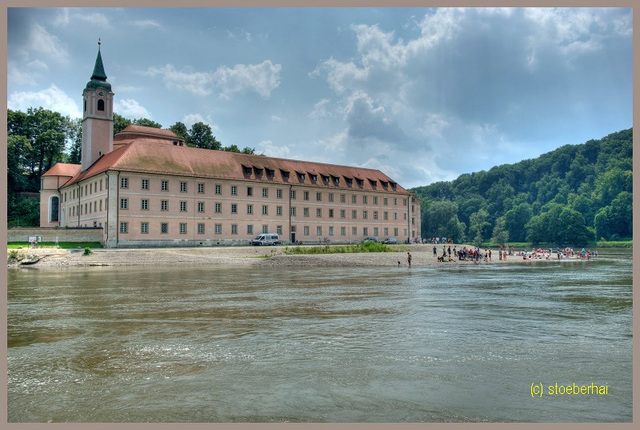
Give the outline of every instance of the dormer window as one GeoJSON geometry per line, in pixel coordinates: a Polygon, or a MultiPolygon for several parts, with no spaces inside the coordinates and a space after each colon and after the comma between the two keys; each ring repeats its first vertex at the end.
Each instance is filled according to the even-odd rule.
{"type": "Polygon", "coordinates": [[[351,187],[353,182],[353,179],[349,177],[346,177],[345,175],[345,179],[347,186],[351,187]]]}
{"type": "Polygon", "coordinates": [[[377,181],[370,179],[369,180],[370,184],[373,189],[376,189],[377,187],[377,181]]]}
{"type": "Polygon", "coordinates": [[[280,171],[283,179],[284,181],[288,181],[290,176],[290,172],[281,169],[280,171]]]}
{"type": "Polygon", "coordinates": [[[312,182],[316,182],[317,180],[317,175],[313,174],[309,174],[310,178],[312,182]]]}
{"type": "Polygon", "coordinates": [[[356,177],[356,182],[359,187],[363,187],[364,183],[364,180],[357,178],[356,177]]]}
{"type": "Polygon", "coordinates": [[[321,175],[322,177],[323,182],[328,185],[329,183],[329,176],[321,175]]]}
{"type": "Polygon", "coordinates": [[[259,178],[262,177],[264,169],[257,167],[254,166],[253,169],[256,176],[257,177],[259,178]]]}
{"type": "Polygon", "coordinates": [[[251,175],[252,171],[252,167],[246,166],[243,165],[243,169],[244,175],[249,176],[251,175]]]}
{"type": "Polygon", "coordinates": [[[273,179],[275,176],[275,171],[271,169],[267,168],[266,169],[266,174],[268,179],[273,179]]]}
{"type": "Polygon", "coordinates": [[[333,182],[335,186],[339,186],[340,182],[340,178],[335,176],[333,176],[331,177],[333,182]]]}
{"type": "Polygon", "coordinates": [[[305,174],[300,172],[297,172],[298,178],[300,182],[304,182],[305,180],[305,174]]]}

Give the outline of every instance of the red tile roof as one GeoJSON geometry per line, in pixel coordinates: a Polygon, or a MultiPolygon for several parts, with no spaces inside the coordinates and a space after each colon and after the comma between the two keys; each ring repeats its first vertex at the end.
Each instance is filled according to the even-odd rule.
{"type": "Polygon", "coordinates": [[[57,163],[48,170],[48,171],[43,174],[43,176],[62,176],[73,177],[79,172],[81,168],[80,164],[61,163],[57,163]]]}
{"type": "Polygon", "coordinates": [[[408,194],[406,190],[379,170],[312,162],[283,159],[215,150],[203,149],[167,144],[167,138],[174,134],[167,130],[160,130],[156,139],[148,135],[149,127],[129,126],[126,138],[114,139],[114,144],[119,143],[113,151],[101,157],[89,168],[73,177],[65,186],[78,182],[108,170],[205,178],[213,178],[252,181],[267,183],[314,186],[333,189],[395,192],[401,194],[408,194]],[[135,138],[136,131],[141,133],[135,138]],[[304,175],[303,181],[299,175],[304,175]],[[316,180],[312,180],[315,174],[316,180]]]}

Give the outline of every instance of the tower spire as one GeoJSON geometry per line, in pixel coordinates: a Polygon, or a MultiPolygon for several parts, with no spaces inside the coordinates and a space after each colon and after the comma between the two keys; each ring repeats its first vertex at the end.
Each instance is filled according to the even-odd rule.
{"type": "Polygon", "coordinates": [[[105,72],[102,58],[101,53],[101,40],[99,37],[98,42],[98,51],[92,75],[91,74],[90,82],[88,83],[86,88],[90,89],[94,89],[100,87],[107,89],[109,91],[111,91],[111,85],[107,81],[107,77],[105,72]]]}

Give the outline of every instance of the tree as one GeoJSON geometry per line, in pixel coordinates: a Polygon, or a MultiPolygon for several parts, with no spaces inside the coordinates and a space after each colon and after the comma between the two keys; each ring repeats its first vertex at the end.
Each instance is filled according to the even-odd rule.
{"type": "Polygon", "coordinates": [[[464,225],[459,220],[457,214],[457,205],[449,200],[440,200],[427,203],[422,219],[423,234],[430,237],[444,237],[451,238],[455,241],[460,241],[464,236],[464,225]]]}
{"type": "Polygon", "coordinates": [[[184,140],[187,141],[189,134],[188,130],[185,124],[181,122],[177,122],[168,129],[184,140]]]}
{"type": "Polygon", "coordinates": [[[506,228],[506,222],[504,216],[497,219],[493,229],[492,240],[495,244],[504,245],[508,242],[509,238],[509,232],[506,228]]]}
{"type": "Polygon", "coordinates": [[[133,124],[148,127],[156,128],[160,129],[163,128],[161,124],[149,119],[145,118],[141,118],[133,120],[133,124]]]}
{"type": "Polygon", "coordinates": [[[123,129],[132,124],[132,121],[114,112],[113,117],[113,128],[114,136],[123,130],[123,129]]]}
{"type": "Polygon", "coordinates": [[[70,145],[66,162],[74,164],[81,164],[82,133],[82,120],[78,118],[79,119],[72,120],[69,135],[70,145]]]}
{"type": "Polygon", "coordinates": [[[563,227],[562,230],[558,231],[556,237],[557,244],[561,246],[569,245],[578,246],[585,246],[594,240],[594,233],[586,225],[584,217],[578,212],[566,206],[562,211],[559,218],[560,223],[563,227]]]}
{"type": "Polygon", "coordinates": [[[469,232],[471,237],[473,237],[474,244],[479,247],[482,245],[486,236],[485,233],[486,228],[490,226],[490,224],[488,221],[489,216],[488,212],[484,209],[480,209],[475,213],[471,215],[470,219],[469,232]]]}
{"type": "Polygon", "coordinates": [[[212,149],[218,150],[221,148],[221,144],[215,138],[212,133],[210,126],[202,122],[194,123],[189,131],[189,137],[187,141],[188,146],[199,148],[212,149]]]}
{"type": "Polygon", "coordinates": [[[504,216],[505,226],[512,241],[518,242],[522,242],[526,241],[527,231],[525,226],[530,220],[533,215],[533,211],[531,207],[528,203],[522,203],[507,211],[504,216]]]}

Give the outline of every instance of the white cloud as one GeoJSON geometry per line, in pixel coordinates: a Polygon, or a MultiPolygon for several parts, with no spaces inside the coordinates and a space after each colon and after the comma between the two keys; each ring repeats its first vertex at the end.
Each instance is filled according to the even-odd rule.
{"type": "Polygon", "coordinates": [[[257,146],[256,150],[256,154],[265,153],[263,154],[268,154],[269,157],[282,158],[290,159],[296,157],[292,155],[291,149],[286,145],[279,145],[270,140],[266,140],[260,142],[257,146]]]}
{"type": "Polygon", "coordinates": [[[254,92],[266,99],[270,97],[272,91],[279,86],[281,65],[273,64],[269,59],[259,64],[249,65],[239,64],[231,68],[224,66],[213,72],[196,72],[188,69],[178,70],[171,63],[161,67],[150,67],[144,74],[153,77],[161,77],[168,88],[188,91],[197,96],[206,96],[216,93],[223,99],[230,99],[233,94],[247,92],[254,92]]]}
{"type": "Polygon", "coordinates": [[[313,111],[309,114],[309,118],[313,119],[317,119],[326,118],[330,116],[330,114],[327,109],[328,104],[329,106],[330,100],[328,99],[322,99],[314,105],[313,111]]]}
{"type": "Polygon", "coordinates": [[[43,55],[52,60],[64,62],[69,60],[69,54],[62,44],[58,37],[49,33],[45,27],[37,23],[35,23],[30,30],[28,41],[24,49],[27,51],[27,56],[30,53],[34,53],[38,55],[43,55]]]}
{"type": "Polygon", "coordinates": [[[16,61],[8,61],[7,67],[8,75],[8,81],[15,85],[34,85],[38,83],[39,79],[42,75],[42,73],[48,71],[49,69],[48,65],[42,61],[37,59],[31,61],[26,64],[26,67],[20,67],[16,61]]]}
{"type": "Polygon", "coordinates": [[[9,96],[7,105],[8,109],[24,111],[31,107],[35,108],[42,107],[46,109],[60,113],[64,116],[68,116],[72,118],[78,118],[82,117],[82,113],[74,100],[56,86],[52,84],[49,88],[41,91],[31,92],[14,92],[9,96]]]}
{"type": "Polygon", "coordinates": [[[139,102],[134,99],[123,99],[114,102],[114,111],[126,118],[135,119],[143,118],[152,119],[152,117],[148,110],[139,104],[139,102]]]}
{"type": "Polygon", "coordinates": [[[137,27],[145,29],[156,28],[162,28],[161,24],[156,21],[152,20],[136,20],[132,23],[137,27]]]}

